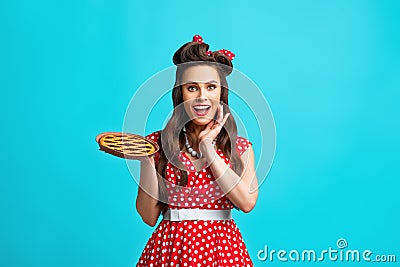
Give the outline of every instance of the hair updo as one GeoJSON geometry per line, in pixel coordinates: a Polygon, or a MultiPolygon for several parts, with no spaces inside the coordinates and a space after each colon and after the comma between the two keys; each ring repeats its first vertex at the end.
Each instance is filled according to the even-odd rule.
{"type": "Polygon", "coordinates": [[[182,63],[194,62],[198,61],[199,63],[202,62],[205,64],[208,62],[212,62],[219,63],[214,65],[221,69],[222,73],[225,77],[231,74],[233,66],[232,62],[226,55],[214,50],[209,56],[206,52],[212,52],[208,50],[209,49],[209,45],[205,43],[192,42],[188,42],[178,49],[173,56],[173,63],[179,67],[182,63]]]}

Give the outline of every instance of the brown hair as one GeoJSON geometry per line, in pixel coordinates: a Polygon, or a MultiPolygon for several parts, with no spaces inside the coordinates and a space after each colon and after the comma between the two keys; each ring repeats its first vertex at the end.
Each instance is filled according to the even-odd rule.
{"type": "MultiPolygon", "coordinates": [[[[158,144],[160,147],[160,154],[159,159],[156,163],[156,168],[157,172],[160,176],[160,180],[164,182],[160,183],[160,197],[167,202],[167,194],[165,189],[165,180],[168,161],[166,155],[171,155],[173,161],[178,163],[178,168],[173,168],[176,177],[180,174],[180,186],[186,186],[188,181],[188,176],[186,171],[180,171],[186,169],[184,165],[180,164],[179,153],[183,148],[185,143],[182,128],[184,124],[190,120],[187,113],[177,107],[182,107],[183,100],[181,82],[181,78],[185,70],[196,65],[209,65],[213,67],[218,71],[221,82],[221,93],[220,100],[223,104],[224,108],[224,114],[231,113],[228,104],[228,86],[226,78],[232,71],[233,66],[231,60],[223,54],[216,51],[209,55],[207,53],[209,45],[204,43],[188,42],[178,49],[173,56],[173,62],[177,67],[175,84],[172,93],[172,97],[174,108],[173,114],[162,131],[161,136],[158,140],[158,144]],[[165,144],[164,148],[161,143],[165,144]]],[[[216,139],[216,144],[230,161],[233,170],[240,176],[243,170],[243,163],[235,148],[237,133],[237,127],[233,116],[230,115],[224,125],[216,139]],[[235,146],[232,149],[231,145],[235,146]]]]}

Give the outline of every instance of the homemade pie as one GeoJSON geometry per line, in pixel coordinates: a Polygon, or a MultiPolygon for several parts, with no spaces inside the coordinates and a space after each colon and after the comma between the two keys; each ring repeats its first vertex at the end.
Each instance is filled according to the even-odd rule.
{"type": "Polygon", "coordinates": [[[116,132],[108,132],[97,135],[96,140],[100,147],[100,150],[118,157],[130,159],[135,159],[146,156],[151,156],[156,153],[159,149],[158,145],[154,142],[145,138],[145,137],[135,134],[116,132]]]}

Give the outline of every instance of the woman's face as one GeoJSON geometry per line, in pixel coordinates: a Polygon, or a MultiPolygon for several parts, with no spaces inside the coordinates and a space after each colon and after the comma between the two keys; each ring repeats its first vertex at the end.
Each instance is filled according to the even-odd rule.
{"type": "Polygon", "coordinates": [[[182,92],[185,110],[192,122],[197,125],[207,125],[214,117],[220,103],[221,89],[221,84],[219,75],[217,71],[214,67],[203,65],[199,65],[197,66],[193,66],[184,71],[182,77],[182,92]]]}

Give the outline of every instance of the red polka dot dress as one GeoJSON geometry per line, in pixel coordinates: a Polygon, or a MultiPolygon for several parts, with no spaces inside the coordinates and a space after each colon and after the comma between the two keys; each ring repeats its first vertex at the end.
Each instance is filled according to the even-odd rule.
{"type": "MultiPolygon", "coordinates": [[[[162,220],[149,239],[136,266],[141,267],[164,267],[168,266],[191,267],[209,267],[213,266],[224,267],[249,267],[254,266],[245,245],[241,234],[234,220],[188,220],[178,221],[162,220]]],[[[233,209],[234,205],[223,193],[216,182],[209,167],[206,167],[199,171],[196,170],[190,158],[182,151],[179,158],[185,166],[188,173],[188,182],[186,187],[176,186],[181,178],[172,171],[175,167],[169,162],[167,166],[167,184],[169,208],[174,209],[186,209],[193,208],[219,210],[233,209]]],[[[237,137],[236,148],[240,156],[252,143],[242,137],[237,137]]],[[[157,141],[160,136],[161,130],[146,136],[149,140],[157,141]]],[[[219,148],[216,153],[230,166],[229,161],[219,148]]],[[[154,158],[156,162],[159,156],[157,152],[154,158]]]]}

